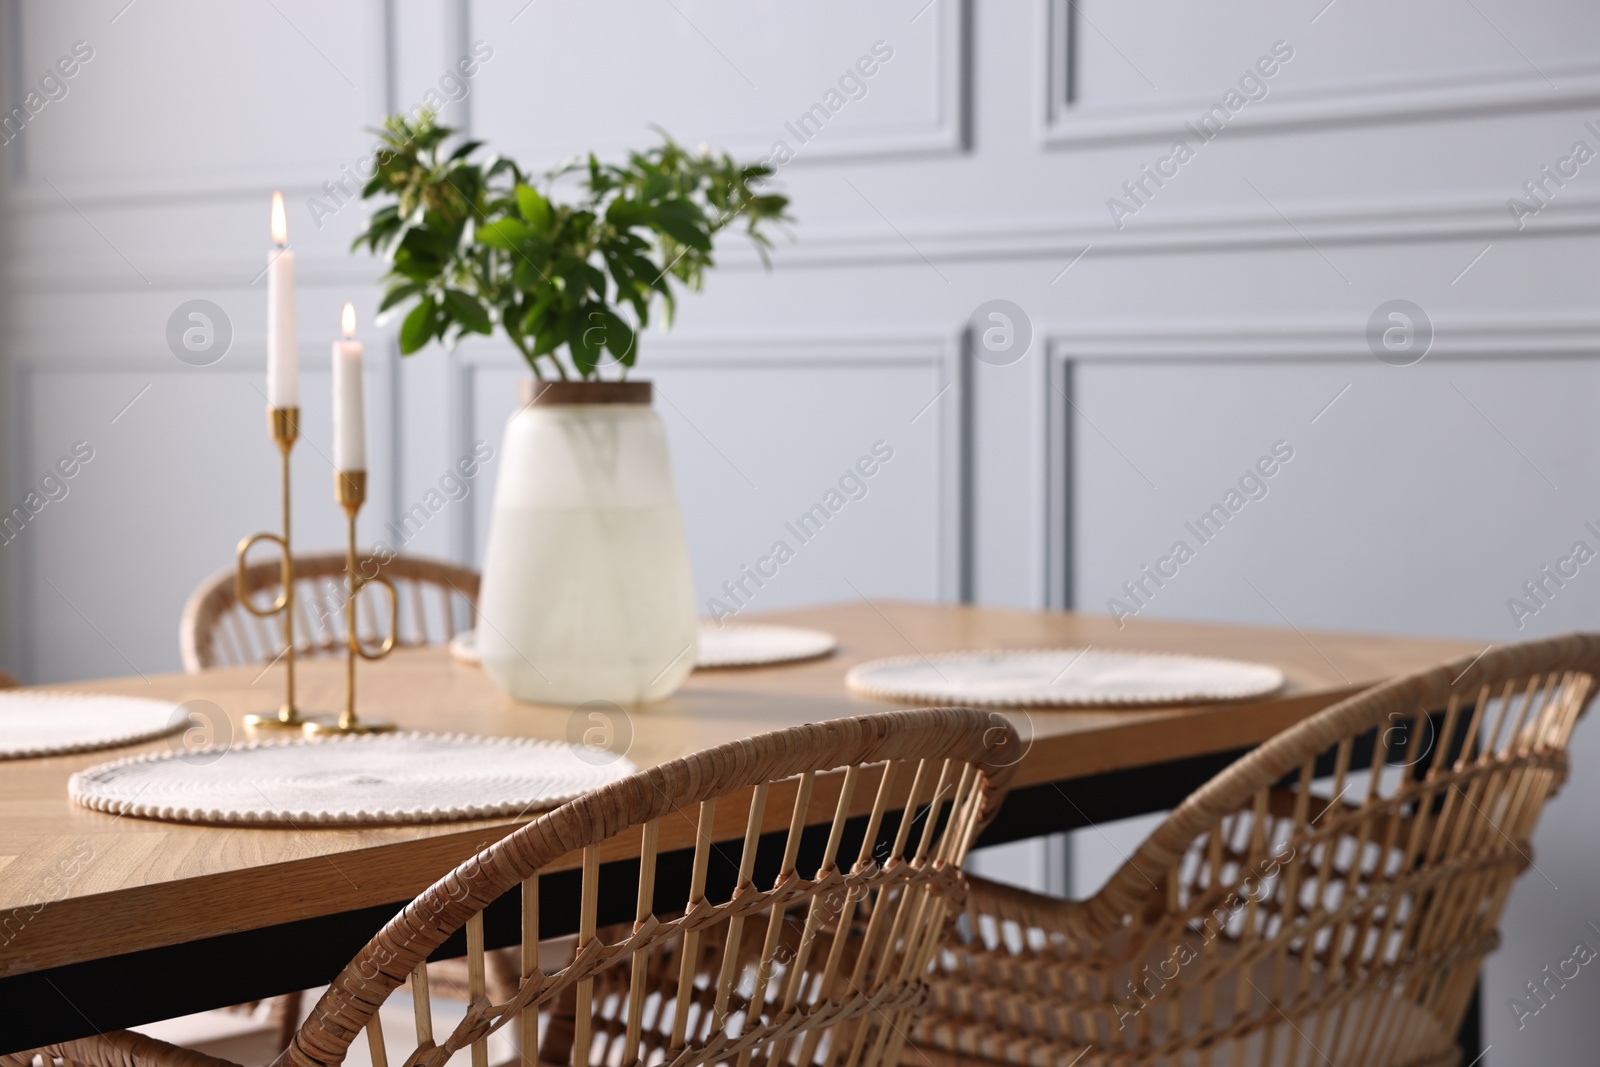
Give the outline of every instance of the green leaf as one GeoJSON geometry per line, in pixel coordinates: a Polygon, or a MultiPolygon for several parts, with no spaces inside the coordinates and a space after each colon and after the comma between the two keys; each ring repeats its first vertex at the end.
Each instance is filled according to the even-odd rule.
{"type": "Polygon", "coordinates": [[[584,271],[588,280],[588,285],[590,289],[602,304],[607,300],[607,277],[604,271],[590,264],[584,263],[584,271]]]}
{"type": "Polygon", "coordinates": [[[456,289],[445,289],[444,296],[445,309],[465,330],[489,335],[492,331],[492,324],[488,312],[479,301],[469,294],[456,289]]]}
{"type": "Polygon", "coordinates": [[[558,324],[546,322],[540,329],[536,336],[533,352],[535,357],[554,352],[564,341],[564,333],[558,324]]]}
{"type": "Polygon", "coordinates": [[[381,313],[421,291],[424,286],[414,283],[406,283],[390,288],[380,303],[377,312],[381,313]]]}
{"type": "Polygon", "coordinates": [[[530,291],[547,287],[549,283],[548,275],[539,265],[539,260],[528,254],[530,250],[526,250],[521,254],[517,255],[512,268],[512,283],[519,291],[530,291]]]}
{"type": "Polygon", "coordinates": [[[606,219],[614,226],[621,229],[639,225],[645,225],[651,222],[655,213],[652,207],[629,199],[619,198],[611,203],[606,211],[606,219]]]}
{"type": "Polygon", "coordinates": [[[390,205],[375,211],[369,220],[369,230],[374,230],[400,224],[399,211],[395,205],[390,205]]]}
{"type": "Polygon", "coordinates": [[[380,220],[375,217],[370,227],[357,238],[352,248],[359,247],[363,242],[373,251],[380,254],[387,251],[387,247],[400,235],[403,224],[398,218],[380,220]]]}
{"type": "Polygon", "coordinates": [[[788,203],[787,197],[775,194],[748,197],[744,207],[750,215],[760,218],[778,218],[788,203]]]}
{"type": "Polygon", "coordinates": [[[518,325],[519,330],[523,336],[537,337],[542,326],[545,310],[536,305],[527,311],[521,319],[518,325]]]}
{"type": "Polygon", "coordinates": [[[539,292],[528,309],[520,324],[520,328],[523,334],[538,337],[547,327],[546,318],[556,299],[556,293],[552,288],[546,287],[539,292]]]}
{"type": "Polygon", "coordinates": [[[401,248],[395,254],[393,265],[393,272],[416,282],[429,282],[439,274],[441,267],[438,261],[420,260],[407,249],[401,248]]]}
{"type": "Polygon", "coordinates": [[[523,222],[512,218],[503,218],[477,228],[476,241],[481,244],[507,251],[516,251],[518,246],[532,238],[532,233],[523,222]]]}
{"type": "Polygon", "coordinates": [[[604,312],[592,305],[585,305],[572,318],[568,328],[567,342],[572,354],[574,364],[581,377],[586,379],[592,377],[607,342],[607,326],[604,312]]]}
{"type": "Polygon", "coordinates": [[[453,219],[436,211],[426,211],[420,225],[415,227],[406,235],[406,243],[416,251],[423,251],[442,262],[451,256],[458,242],[458,236],[465,220],[453,219]]]}
{"type": "Polygon", "coordinates": [[[436,326],[436,307],[433,297],[427,296],[406,317],[402,325],[400,336],[402,356],[416,352],[425,346],[434,334],[436,326]]]}
{"type": "Polygon", "coordinates": [[[553,271],[556,280],[560,282],[563,296],[568,307],[575,308],[584,300],[585,291],[590,281],[589,268],[586,263],[572,256],[568,255],[557,259],[553,266],[553,271]]]}
{"type": "Polygon", "coordinates": [[[617,258],[626,263],[630,272],[639,283],[647,287],[651,286],[663,273],[662,269],[644,256],[633,252],[617,258]]]}
{"type": "Polygon", "coordinates": [[[518,209],[524,220],[537,230],[549,230],[552,219],[552,211],[548,200],[532,187],[525,184],[517,184],[515,192],[518,209]]]}
{"type": "Polygon", "coordinates": [[[647,174],[642,184],[640,196],[647,201],[655,201],[660,199],[668,193],[671,188],[669,179],[658,170],[651,169],[647,174]]]}
{"type": "Polygon", "coordinates": [[[673,200],[658,205],[655,220],[657,227],[679,242],[701,251],[711,252],[711,242],[706,221],[703,214],[691,203],[681,200],[673,200]]]}
{"type": "Polygon", "coordinates": [[[627,261],[621,256],[607,254],[605,258],[605,264],[611,275],[617,287],[619,299],[626,298],[628,294],[636,291],[640,283],[635,281],[630,271],[627,261]]]}
{"type": "Polygon", "coordinates": [[[493,156],[485,172],[486,179],[492,179],[504,173],[510,173],[516,181],[521,182],[521,173],[515,162],[507,157],[493,156]]]}
{"type": "Polygon", "coordinates": [[[606,328],[605,345],[623,366],[633,367],[637,354],[636,346],[637,339],[634,331],[624,320],[608,309],[603,312],[606,328]]]}

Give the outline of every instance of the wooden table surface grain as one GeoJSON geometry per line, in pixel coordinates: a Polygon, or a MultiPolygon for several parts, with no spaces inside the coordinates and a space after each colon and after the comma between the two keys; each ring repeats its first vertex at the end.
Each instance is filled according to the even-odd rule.
{"type": "MultiPolygon", "coordinates": [[[[1288,684],[1275,696],[1243,704],[1138,709],[1009,712],[1028,742],[1014,785],[1051,782],[1246,747],[1370,683],[1482,650],[1460,642],[1133,619],[1120,629],[1110,617],[923,604],[863,602],[767,614],[747,620],[817,627],[837,635],[840,650],[825,659],[787,666],[695,672],[674,699],[628,712],[629,758],[645,767],[729,740],[796,724],[870,712],[894,706],[847,694],[842,679],[849,666],[878,657],[970,649],[1076,647],[1208,654],[1270,663],[1284,670],[1288,684]]],[[[113,758],[169,747],[159,742],[61,757],[0,761],[0,977],[406,899],[518,823],[514,820],[346,829],[304,827],[226,828],[184,825],[94,812],[71,804],[65,786],[71,773],[113,758]]],[[[360,712],[410,729],[564,739],[574,727],[572,710],[518,704],[501,693],[480,670],[429,648],[360,666],[360,712]]],[[[242,716],[276,706],[282,691],[282,668],[248,668],[79,683],[58,688],[213,703],[229,717],[217,734],[246,742],[242,716]]],[[[298,674],[304,707],[314,710],[341,707],[343,660],[302,662],[298,674]]],[[[662,827],[662,849],[691,843],[693,827],[662,827]]],[[[818,822],[832,814],[827,790],[819,789],[814,803],[818,822]]]]}

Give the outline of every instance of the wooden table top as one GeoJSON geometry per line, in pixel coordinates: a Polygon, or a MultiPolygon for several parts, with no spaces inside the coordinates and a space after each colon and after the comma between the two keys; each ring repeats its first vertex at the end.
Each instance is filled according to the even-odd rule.
{"type": "MultiPolygon", "coordinates": [[[[631,711],[631,759],[643,768],[722,742],[770,730],[890,707],[846,693],[842,679],[849,666],[878,657],[984,648],[1082,647],[1209,654],[1275,664],[1289,680],[1279,695],[1246,704],[1128,710],[1034,711],[1010,715],[1029,743],[1014,785],[1054,781],[1247,747],[1368,684],[1481,650],[1458,642],[1133,619],[1120,629],[1110,617],[886,602],[849,604],[767,614],[750,620],[816,627],[837,635],[840,650],[829,658],[789,666],[695,672],[674,699],[631,711]]],[[[353,829],[203,827],[108,815],[76,807],[67,797],[66,781],[74,771],[137,752],[166,750],[167,741],[68,756],[0,762],[0,976],[408,899],[515,824],[508,820],[353,829]]],[[[360,712],[414,729],[552,738],[568,737],[570,710],[520,704],[503,695],[478,668],[452,661],[442,649],[400,652],[380,664],[361,664],[360,712]]],[[[242,715],[277,706],[283,670],[252,667],[75,684],[71,690],[214,702],[228,714],[234,739],[245,740],[242,715]]],[[[325,709],[342,706],[342,660],[301,662],[298,673],[304,707],[325,709]]],[[[682,842],[663,824],[661,848],[690,844],[693,828],[682,827],[682,842]]]]}

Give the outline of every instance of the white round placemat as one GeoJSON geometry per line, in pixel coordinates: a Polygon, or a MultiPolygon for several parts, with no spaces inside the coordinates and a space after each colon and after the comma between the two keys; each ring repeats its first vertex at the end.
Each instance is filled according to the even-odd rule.
{"type": "MultiPolygon", "coordinates": [[[[700,668],[720,668],[783,663],[820,657],[836,650],[837,642],[833,635],[820,630],[774,625],[722,625],[702,621],[698,631],[698,650],[696,666],[700,668]]],[[[456,634],[448,643],[449,652],[457,661],[473,664],[481,663],[475,629],[456,634]]]]}
{"type": "Polygon", "coordinates": [[[188,717],[178,713],[176,703],[133,697],[53,691],[0,691],[0,759],[28,758],[109,748],[141,742],[189,727],[188,717]]]}
{"type": "Polygon", "coordinates": [[[961,652],[878,660],[852,667],[845,679],[851,691],[881,699],[992,706],[1108,706],[1239,700],[1273,693],[1285,683],[1282,671],[1268,665],[1198,656],[1085,649],[961,652]]]}
{"type": "Polygon", "coordinates": [[[414,732],[252,743],[226,750],[207,749],[133,757],[102,764],[72,775],[68,793],[77,804],[105,812],[181,822],[239,825],[318,825],[422,823],[516,815],[547,809],[636,772],[636,766],[619,755],[546,740],[418,733],[414,732]]]}
{"type": "Polygon", "coordinates": [[[762,624],[718,625],[714,623],[700,623],[697,668],[736,667],[783,663],[820,657],[835,650],[837,642],[832,634],[814,629],[762,624]]]}

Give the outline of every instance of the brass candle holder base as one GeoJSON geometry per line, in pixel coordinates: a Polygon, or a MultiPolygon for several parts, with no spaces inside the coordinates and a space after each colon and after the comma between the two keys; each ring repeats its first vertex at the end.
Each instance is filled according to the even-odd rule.
{"type": "Polygon", "coordinates": [[[280,452],[283,533],[259,533],[241,541],[237,549],[236,598],[245,610],[259,617],[281,615],[286,677],[285,699],[277,711],[248,714],[243,721],[247,729],[255,731],[300,730],[309,719],[298,710],[296,702],[294,591],[294,569],[290,543],[291,498],[290,455],[298,436],[300,408],[296,407],[267,407],[269,431],[280,452]],[[266,608],[257,607],[252,599],[248,581],[247,554],[259,542],[271,542],[280,550],[279,597],[266,608]]]}
{"type": "Polygon", "coordinates": [[[346,673],[346,707],[335,722],[321,719],[305,721],[302,728],[306,736],[320,736],[385,733],[397,729],[393,722],[361,720],[356,713],[356,666],[358,659],[377,661],[391,653],[397,639],[399,610],[397,593],[392,583],[380,574],[367,579],[359,573],[356,546],[356,518],[366,498],[366,471],[335,471],[334,476],[337,500],[347,515],[347,576],[349,595],[345,608],[347,630],[346,673]],[[361,644],[357,629],[356,599],[361,589],[369,583],[377,584],[386,590],[390,604],[390,628],[378,652],[370,652],[361,644]]]}
{"type": "Polygon", "coordinates": [[[265,732],[278,731],[299,731],[310,725],[336,722],[335,717],[330,715],[311,715],[303,714],[284,705],[277,714],[263,713],[251,713],[243,717],[244,726],[249,730],[265,732]]]}
{"type": "Polygon", "coordinates": [[[397,728],[395,723],[387,721],[364,721],[357,719],[346,723],[346,716],[303,719],[301,729],[306,737],[325,737],[339,735],[362,735],[394,732],[397,728]]]}

